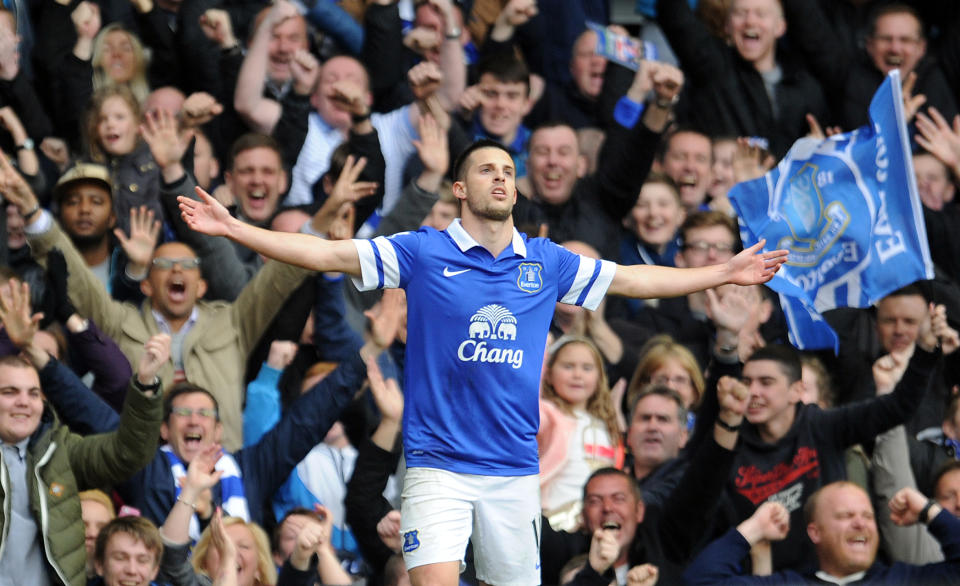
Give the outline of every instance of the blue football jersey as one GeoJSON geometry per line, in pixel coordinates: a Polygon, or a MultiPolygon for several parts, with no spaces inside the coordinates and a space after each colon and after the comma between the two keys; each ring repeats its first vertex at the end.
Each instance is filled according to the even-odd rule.
{"type": "Polygon", "coordinates": [[[405,374],[404,448],[408,466],[432,467],[459,473],[507,476],[538,474],[539,468],[536,438],[539,423],[538,394],[546,338],[557,301],[596,309],[612,281],[616,268],[615,263],[576,255],[545,238],[528,239],[514,230],[512,242],[496,259],[455,221],[443,233],[430,228],[369,240],[355,240],[361,264],[361,277],[353,280],[360,290],[403,287],[407,295],[407,344],[405,374]]]}

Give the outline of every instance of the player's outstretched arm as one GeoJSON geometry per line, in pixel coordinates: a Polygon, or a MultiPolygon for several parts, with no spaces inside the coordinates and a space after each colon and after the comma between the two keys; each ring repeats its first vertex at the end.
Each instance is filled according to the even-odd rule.
{"type": "Polygon", "coordinates": [[[212,236],[224,236],[270,258],[316,271],[344,272],[356,276],[360,276],[360,264],[355,245],[350,240],[330,241],[305,234],[270,231],[247,224],[231,216],[226,208],[200,187],[195,187],[200,202],[180,195],[178,201],[183,219],[191,229],[212,236]]]}
{"type": "Polygon", "coordinates": [[[698,268],[687,268],[683,269],[650,265],[617,266],[616,273],[608,290],[609,294],[638,298],[659,298],[679,296],[729,283],[741,285],[763,284],[770,280],[787,258],[788,251],[782,250],[767,252],[760,252],[766,241],[762,240],[753,246],[744,250],[725,263],[698,268]]]}

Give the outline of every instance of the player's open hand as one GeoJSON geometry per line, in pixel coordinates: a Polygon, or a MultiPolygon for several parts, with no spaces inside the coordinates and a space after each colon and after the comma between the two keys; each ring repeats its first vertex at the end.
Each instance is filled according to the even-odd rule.
{"type": "Polygon", "coordinates": [[[201,233],[212,236],[226,236],[229,231],[229,224],[233,220],[227,209],[202,188],[196,186],[195,190],[200,201],[183,196],[177,197],[182,217],[190,228],[201,233]]]}
{"type": "Polygon", "coordinates": [[[766,243],[765,238],[760,241],[736,255],[726,263],[728,278],[727,282],[742,285],[762,284],[770,280],[780,268],[782,264],[786,262],[788,257],[788,251],[783,249],[766,252],[760,252],[766,243]]]}

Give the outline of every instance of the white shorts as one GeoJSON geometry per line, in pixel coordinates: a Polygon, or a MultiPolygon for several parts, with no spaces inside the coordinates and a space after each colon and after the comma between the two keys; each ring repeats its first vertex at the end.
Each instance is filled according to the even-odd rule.
{"type": "Polygon", "coordinates": [[[502,585],[540,585],[540,496],[538,475],[505,477],[462,474],[431,468],[411,468],[406,471],[402,495],[401,518],[402,551],[407,569],[434,563],[461,561],[461,571],[467,544],[472,537],[477,579],[489,584],[502,585]]]}

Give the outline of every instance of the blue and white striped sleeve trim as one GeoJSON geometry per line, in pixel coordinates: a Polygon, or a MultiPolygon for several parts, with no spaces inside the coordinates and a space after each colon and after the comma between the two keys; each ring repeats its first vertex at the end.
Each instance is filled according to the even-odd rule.
{"type": "Polygon", "coordinates": [[[354,285],[361,291],[386,288],[398,288],[400,281],[400,274],[398,258],[393,244],[385,237],[380,236],[372,240],[353,240],[357,250],[361,268],[361,276],[352,278],[354,285]]]}
{"type": "Polygon", "coordinates": [[[611,283],[616,271],[616,264],[606,260],[598,260],[580,256],[576,275],[570,288],[560,301],[563,303],[582,306],[593,311],[599,305],[611,283]]]}

